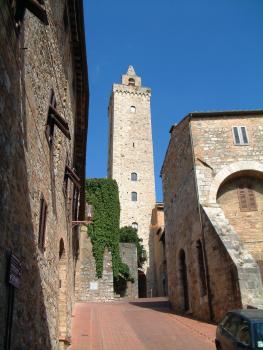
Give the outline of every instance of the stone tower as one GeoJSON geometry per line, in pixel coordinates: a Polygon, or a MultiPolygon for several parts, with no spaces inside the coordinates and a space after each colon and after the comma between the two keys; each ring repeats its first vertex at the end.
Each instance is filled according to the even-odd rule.
{"type": "MultiPolygon", "coordinates": [[[[109,105],[109,144],[108,167],[108,177],[115,179],[119,187],[119,194],[121,210],[120,221],[121,227],[126,226],[132,226],[138,229],[138,235],[142,240],[149,257],[149,248],[148,243],[152,209],[155,207],[155,192],[154,171],[150,105],[151,89],[141,86],[141,78],[137,76],[132,66],[129,66],[126,74],[122,75],[122,84],[113,84],[113,88],[109,105]]],[[[144,271],[147,272],[148,262],[146,262],[144,271]]]]}

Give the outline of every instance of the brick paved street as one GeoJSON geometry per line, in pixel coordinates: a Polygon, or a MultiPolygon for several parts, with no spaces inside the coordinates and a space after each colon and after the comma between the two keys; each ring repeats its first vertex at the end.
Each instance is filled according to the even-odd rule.
{"type": "Polygon", "coordinates": [[[182,350],[215,350],[214,340],[215,326],[170,313],[167,306],[167,302],[163,299],[141,299],[135,302],[127,302],[121,301],[113,303],[77,303],[74,310],[72,338],[73,342],[72,350],[182,350]]]}

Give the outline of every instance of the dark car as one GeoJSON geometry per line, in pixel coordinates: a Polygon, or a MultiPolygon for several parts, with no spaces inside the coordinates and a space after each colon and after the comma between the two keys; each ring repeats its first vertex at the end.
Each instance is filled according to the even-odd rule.
{"type": "Polygon", "coordinates": [[[220,323],[217,328],[215,341],[217,350],[238,350],[243,349],[250,350],[263,349],[263,310],[255,309],[245,309],[243,310],[235,310],[228,312],[220,323]]]}

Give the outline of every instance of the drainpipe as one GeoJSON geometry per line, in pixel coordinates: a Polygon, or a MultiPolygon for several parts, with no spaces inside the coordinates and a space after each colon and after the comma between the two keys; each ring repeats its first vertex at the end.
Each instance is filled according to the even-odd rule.
{"type": "Polygon", "coordinates": [[[210,284],[210,278],[208,266],[208,262],[206,248],[206,239],[204,229],[201,212],[201,207],[199,199],[199,194],[197,182],[196,172],[195,157],[194,152],[193,141],[191,123],[191,118],[189,115],[189,132],[191,144],[192,159],[193,163],[194,176],[196,195],[196,197],[198,205],[198,212],[201,228],[202,241],[205,270],[206,282],[208,299],[208,303],[210,316],[210,320],[214,322],[214,313],[212,303],[212,296],[210,284]]]}

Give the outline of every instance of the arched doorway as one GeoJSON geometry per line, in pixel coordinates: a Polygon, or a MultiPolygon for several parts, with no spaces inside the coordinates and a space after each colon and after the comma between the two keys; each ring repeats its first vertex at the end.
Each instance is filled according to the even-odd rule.
{"type": "Polygon", "coordinates": [[[59,245],[59,261],[58,270],[59,282],[58,305],[58,315],[59,325],[58,323],[59,331],[59,350],[65,350],[68,342],[67,311],[67,265],[65,248],[63,239],[61,239],[59,245]]]}
{"type": "Polygon", "coordinates": [[[189,298],[188,287],[187,272],[186,259],[184,250],[181,250],[179,254],[179,267],[180,283],[182,306],[183,310],[185,311],[189,310],[189,298]]]}
{"type": "Polygon", "coordinates": [[[138,270],[138,292],[139,298],[146,298],[147,294],[146,277],[146,276],[144,272],[140,270],[138,270]]]}

